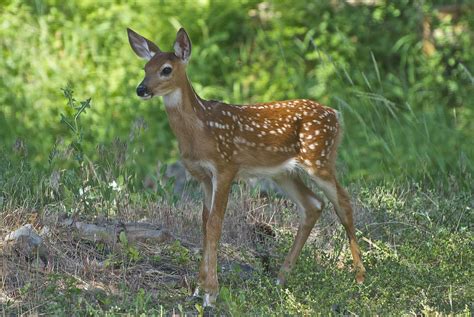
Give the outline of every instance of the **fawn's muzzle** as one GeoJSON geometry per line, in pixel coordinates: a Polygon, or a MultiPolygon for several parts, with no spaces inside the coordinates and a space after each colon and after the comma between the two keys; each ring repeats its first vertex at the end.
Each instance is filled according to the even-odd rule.
{"type": "Polygon", "coordinates": [[[148,88],[145,85],[141,84],[137,87],[136,91],[137,95],[141,97],[145,97],[151,94],[148,92],[148,88]]]}

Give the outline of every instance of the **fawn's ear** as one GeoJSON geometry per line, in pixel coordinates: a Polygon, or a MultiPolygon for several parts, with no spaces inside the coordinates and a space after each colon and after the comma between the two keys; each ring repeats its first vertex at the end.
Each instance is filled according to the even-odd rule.
{"type": "Polygon", "coordinates": [[[175,55],[179,58],[180,58],[183,63],[187,63],[189,60],[191,53],[191,42],[184,28],[182,28],[178,31],[174,45],[174,49],[175,55]]]}
{"type": "Polygon", "coordinates": [[[127,28],[129,42],[131,46],[134,51],[138,56],[147,60],[150,60],[153,56],[161,51],[156,44],[140,35],[129,28],[127,28]]]}

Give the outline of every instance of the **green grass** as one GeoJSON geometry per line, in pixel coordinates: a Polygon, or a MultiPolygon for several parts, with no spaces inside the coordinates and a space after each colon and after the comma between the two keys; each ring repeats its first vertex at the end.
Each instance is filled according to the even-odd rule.
{"type": "MultiPolygon", "coordinates": [[[[467,195],[454,195],[447,200],[434,193],[420,191],[394,195],[389,188],[361,188],[357,199],[364,207],[363,215],[365,223],[359,223],[358,237],[362,240],[362,246],[367,273],[367,279],[363,285],[356,285],[350,271],[351,259],[342,228],[336,228],[331,236],[315,238],[324,241],[306,247],[285,289],[279,289],[271,285],[273,280],[267,276],[251,280],[244,284],[244,291],[240,281],[229,279],[227,308],[239,315],[247,311],[265,315],[296,314],[312,314],[349,313],[364,315],[458,313],[469,315],[472,310],[474,292],[471,285],[474,271],[472,267],[473,256],[472,213],[471,197],[467,195]],[[453,207],[458,212],[454,220],[445,216],[450,213],[453,207]],[[333,248],[322,247],[328,244],[333,244],[333,248]]],[[[288,240],[283,240],[283,249],[287,249],[288,240]]]]}

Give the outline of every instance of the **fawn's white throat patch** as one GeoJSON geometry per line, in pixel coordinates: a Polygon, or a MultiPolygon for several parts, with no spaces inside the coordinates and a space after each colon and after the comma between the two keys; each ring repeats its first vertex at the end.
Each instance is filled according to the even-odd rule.
{"type": "Polygon", "coordinates": [[[163,96],[164,103],[166,107],[171,108],[177,107],[181,105],[182,105],[182,94],[181,89],[178,88],[171,92],[163,96]]]}

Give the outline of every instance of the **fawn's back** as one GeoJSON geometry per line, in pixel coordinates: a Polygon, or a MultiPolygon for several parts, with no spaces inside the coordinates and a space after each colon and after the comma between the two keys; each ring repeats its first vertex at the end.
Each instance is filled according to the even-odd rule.
{"type": "Polygon", "coordinates": [[[231,105],[213,101],[204,102],[198,111],[202,112],[200,117],[210,137],[209,141],[213,143],[219,158],[229,164],[236,164],[251,175],[252,169],[256,169],[256,174],[266,174],[259,167],[269,167],[283,165],[292,168],[301,165],[306,168],[319,169],[324,169],[333,155],[339,132],[339,125],[336,111],[313,101],[305,99],[283,101],[250,105],[231,105]]]}

